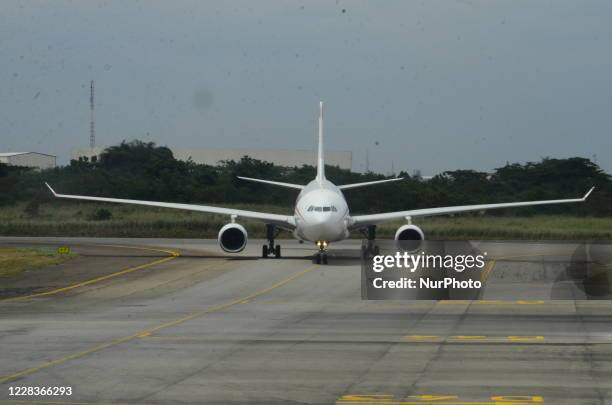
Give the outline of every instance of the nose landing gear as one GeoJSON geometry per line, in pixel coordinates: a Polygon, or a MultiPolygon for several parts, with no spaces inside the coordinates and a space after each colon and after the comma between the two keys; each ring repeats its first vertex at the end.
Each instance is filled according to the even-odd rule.
{"type": "Polygon", "coordinates": [[[275,238],[280,232],[280,230],[277,230],[275,226],[270,224],[266,224],[266,237],[268,241],[268,245],[262,245],[262,258],[267,258],[273,254],[277,258],[281,257],[281,245],[274,245],[275,238]]]}
{"type": "Polygon", "coordinates": [[[317,241],[317,245],[319,249],[319,250],[313,257],[313,263],[318,264],[328,264],[328,261],[326,249],[328,245],[327,241],[317,241]]]}

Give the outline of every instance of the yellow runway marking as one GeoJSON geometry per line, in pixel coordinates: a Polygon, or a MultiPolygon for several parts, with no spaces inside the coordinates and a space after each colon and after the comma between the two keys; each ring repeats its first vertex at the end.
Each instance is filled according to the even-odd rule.
{"type": "Polygon", "coordinates": [[[170,255],[170,256],[155,260],[144,264],[129,268],[103,276],[81,282],[67,286],[44,292],[26,295],[3,299],[0,300],[0,303],[18,301],[53,295],[89,285],[127,274],[166,262],[174,259],[180,256],[178,252],[169,250],[119,245],[97,245],[99,246],[125,248],[154,251],[166,253],[170,255]]]}
{"type": "Polygon", "coordinates": [[[335,404],[370,405],[533,405],[535,402],[513,401],[488,401],[484,402],[480,401],[428,401],[427,400],[423,401],[419,400],[415,401],[390,400],[374,401],[352,401],[338,400],[335,404]]]}
{"type": "Polygon", "coordinates": [[[481,274],[481,282],[486,282],[489,276],[496,264],[496,260],[494,259],[490,261],[489,262],[481,274]]]}
{"type": "Polygon", "coordinates": [[[495,259],[491,259],[481,274],[481,282],[486,282],[495,266],[498,260],[515,259],[520,258],[533,257],[544,256],[548,256],[561,255],[557,252],[555,253],[545,253],[529,254],[517,255],[505,256],[499,257],[495,259]]]}
{"type": "Polygon", "coordinates": [[[336,402],[337,405],[343,404],[380,405],[531,405],[542,404],[544,400],[542,396],[526,396],[522,395],[514,396],[501,396],[495,395],[488,398],[488,401],[469,401],[462,399],[455,395],[411,395],[404,397],[396,397],[392,395],[378,394],[350,394],[341,396],[336,402]]]}
{"type": "Polygon", "coordinates": [[[486,339],[486,336],[478,335],[461,335],[457,336],[451,336],[451,339],[464,340],[477,340],[486,339]]]}
{"type": "Polygon", "coordinates": [[[140,246],[123,245],[107,244],[91,244],[88,246],[97,246],[108,247],[119,248],[139,250],[146,250],[156,252],[162,252],[166,253],[170,255],[178,255],[178,253],[177,252],[173,250],[156,248],[140,246]]]}
{"type": "Polygon", "coordinates": [[[315,269],[319,265],[313,265],[282,280],[276,283],[271,286],[246,296],[234,300],[224,304],[213,306],[205,310],[194,312],[169,322],[163,323],[157,326],[139,331],[133,334],[102,343],[85,350],[53,360],[48,361],[42,364],[8,375],[0,377],[0,384],[22,377],[27,376],[47,368],[67,362],[102,350],[111,347],[130,341],[134,339],[148,336],[163,329],[175,326],[198,317],[223,310],[247,300],[251,300],[269,292],[290,282],[315,269]]]}
{"type": "Polygon", "coordinates": [[[411,335],[409,336],[405,336],[404,339],[407,339],[415,341],[435,341],[443,339],[439,336],[435,335],[411,335]]]}
{"type": "Polygon", "coordinates": [[[521,342],[530,341],[543,341],[545,337],[541,336],[507,336],[508,340],[513,341],[521,342]]]}
{"type": "Polygon", "coordinates": [[[541,343],[545,340],[544,336],[496,336],[474,335],[466,335],[446,336],[448,337],[433,335],[407,335],[402,338],[403,340],[411,342],[434,342],[438,343],[442,342],[453,343],[461,342],[470,343],[490,343],[494,342],[511,343],[541,343]]]}
{"type": "Polygon", "coordinates": [[[485,401],[487,402],[479,401],[426,401],[400,401],[395,400],[369,401],[350,401],[338,400],[335,404],[370,405],[533,405],[533,402],[515,401],[485,401]]]}

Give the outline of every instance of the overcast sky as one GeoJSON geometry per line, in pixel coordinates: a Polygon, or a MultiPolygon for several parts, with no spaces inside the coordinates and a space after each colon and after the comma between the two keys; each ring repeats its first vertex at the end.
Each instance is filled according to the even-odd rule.
{"type": "Polygon", "coordinates": [[[425,175],[462,167],[489,170],[509,162],[535,161],[543,157],[595,156],[601,166],[612,173],[612,2],[608,0],[402,1],[277,1],[135,1],[11,2],[0,2],[0,151],[39,151],[58,155],[60,163],[68,163],[70,149],[89,145],[89,80],[96,80],[96,143],[109,145],[136,138],[175,147],[315,148],[317,100],[325,101],[326,147],[332,150],[352,150],[354,169],[363,170],[368,149],[371,169],[380,171],[420,169],[425,175]]]}

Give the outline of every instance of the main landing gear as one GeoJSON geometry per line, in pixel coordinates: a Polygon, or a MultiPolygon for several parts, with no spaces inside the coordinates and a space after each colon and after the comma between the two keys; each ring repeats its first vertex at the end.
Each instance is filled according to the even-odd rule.
{"type": "Polygon", "coordinates": [[[364,246],[362,246],[362,255],[365,259],[369,255],[373,255],[375,256],[380,254],[380,250],[379,246],[375,244],[376,236],[376,225],[371,225],[366,228],[361,230],[362,234],[367,238],[367,244],[364,246]]]}
{"type": "Polygon", "coordinates": [[[328,264],[328,259],[326,250],[328,243],[325,241],[317,241],[317,245],[319,249],[319,250],[313,257],[313,263],[318,264],[328,264]]]}
{"type": "Polygon", "coordinates": [[[268,241],[268,245],[262,245],[262,257],[267,259],[270,255],[274,255],[277,259],[281,257],[281,246],[279,245],[274,246],[275,238],[281,232],[275,226],[270,224],[266,224],[266,237],[268,241]]]}

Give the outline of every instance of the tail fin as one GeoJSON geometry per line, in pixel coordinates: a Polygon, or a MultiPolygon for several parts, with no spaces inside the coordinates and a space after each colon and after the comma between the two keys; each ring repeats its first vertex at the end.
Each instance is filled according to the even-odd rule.
{"type": "Polygon", "coordinates": [[[325,180],[324,165],[323,137],[323,103],[324,102],[320,101],[319,129],[318,142],[318,148],[317,171],[317,175],[316,180],[320,182],[325,180]]]}

